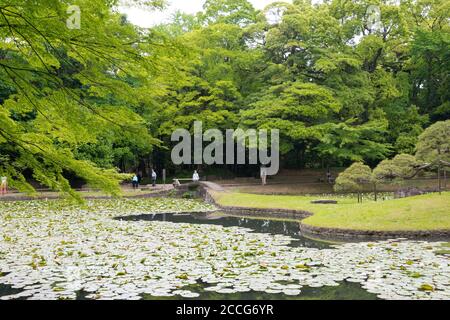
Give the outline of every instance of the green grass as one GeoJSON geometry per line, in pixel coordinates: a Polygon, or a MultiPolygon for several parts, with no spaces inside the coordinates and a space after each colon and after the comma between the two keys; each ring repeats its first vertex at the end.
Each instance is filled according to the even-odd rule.
{"type": "Polygon", "coordinates": [[[253,194],[221,192],[223,193],[213,193],[219,205],[228,206],[305,210],[315,214],[311,217],[306,219],[302,222],[312,226],[345,229],[362,230],[391,231],[434,230],[445,230],[450,229],[450,192],[446,192],[441,195],[437,194],[430,194],[421,196],[377,202],[370,201],[360,204],[353,198],[338,197],[339,205],[317,205],[311,204],[311,200],[321,199],[324,197],[296,196],[261,195],[253,194]]]}

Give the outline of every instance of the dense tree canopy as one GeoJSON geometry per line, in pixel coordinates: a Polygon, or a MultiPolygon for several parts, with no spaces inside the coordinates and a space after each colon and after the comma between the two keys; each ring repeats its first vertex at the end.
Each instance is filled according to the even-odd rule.
{"type": "MultiPolygon", "coordinates": [[[[30,178],[55,189],[70,192],[68,178],[76,176],[91,185],[114,193],[118,192],[119,171],[146,170],[152,166],[170,168],[170,134],[177,128],[191,129],[195,120],[203,120],[205,129],[274,128],[281,130],[282,166],[347,165],[356,160],[373,166],[398,154],[413,154],[420,135],[418,155],[438,137],[434,133],[422,134],[423,130],[438,121],[445,124],[450,115],[450,25],[450,2],[443,0],[402,0],[398,2],[379,0],[325,1],[314,5],[311,1],[295,0],[291,3],[278,2],[259,12],[246,0],[206,0],[203,11],[195,15],[176,13],[170,23],[143,30],[131,24],[116,9],[117,1],[2,0],[0,4],[0,174],[8,176],[15,187],[31,191],[30,178]],[[68,5],[78,5],[82,13],[81,27],[77,29],[66,28],[68,5]],[[377,4],[382,14],[373,24],[368,7],[377,4]]],[[[159,9],[163,1],[127,1],[159,9]]]]}
{"type": "Polygon", "coordinates": [[[2,1],[0,8],[0,81],[1,85],[0,134],[0,152],[4,160],[0,165],[1,174],[10,177],[11,185],[20,189],[32,190],[26,182],[26,174],[44,185],[67,192],[71,191],[67,177],[74,175],[83,179],[94,187],[99,187],[111,193],[118,193],[118,183],[121,179],[114,168],[116,164],[108,160],[110,151],[107,146],[116,147],[116,160],[121,158],[119,148],[133,140],[132,148],[150,152],[148,148],[156,142],[148,133],[145,120],[134,109],[149,103],[147,89],[151,86],[152,76],[158,72],[158,60],[153,57],[160,55],[162,39],[151,33],[144,33],[125,21],[123,16],[112,11],[112,1],[63,1],[51,0],[35,2],[34,1],[2,1]],[[82,10],[82,25],[80,29],[68,28],[66,23],[68,4],[77,4],[82,10]],[[97,146],[96,150],[89,155],[92,146],[97,146]]]}
{"type": "Polygon", "coordinates": [[[205,12],[159,27],[167,32],[176,29],[186,31],[176,34],[175,38],[191,45],[194,56],[188,64],[193,67],[184,73],[190,87],[183,86],[169,102],[164,96],[162,102],[179,116],[169,118],[165,128],[191,123],[193,119],[203,119],[211,127],[223,128],[232,125],[250,128],[277,128],[282,131],[281,150],[284,155],[284,165],[308,166],[329,165],[344,165],[352,161],[365,161],[373,165],[384,159],[397,153],[413,154],[418,137],[426,127],[436,121],[448,118],[449,69],[449,4],[444,1],[401,1],[399,5],[384,0],[376,3],[381,11],[380,23],[368,23],[368,7],[374,3],[367,1],[333,1],[314,5],[307,1],[293,1],[293,4],[277,3],[254,16],[247,1],[217,0],[205,2],[205,12]],[[280,13],[277,19],[268,19],[273,12],[280,13]],[[190,28],[182,28],[188,20],[190,28]]]}

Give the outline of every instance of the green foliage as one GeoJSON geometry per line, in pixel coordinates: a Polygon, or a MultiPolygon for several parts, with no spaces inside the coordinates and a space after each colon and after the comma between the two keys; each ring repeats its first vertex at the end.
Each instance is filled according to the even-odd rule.
{"type": "Polygon", "coordinates": [[[385,158],[391,151],[390,145],[385,142],[384,137],[386,133],[386,123],[383,121],[372,121],[358,126],[352,125],[353,120],[336,124],[332,123],[326,124],[322,126],[322,133],[320,137],[320,142],[316,149],[322,157],[331,157],[336,159],[357,161],[370,160],[379,160],[385,158]]]}
{"type": "Polygon", "coordinates": [[[203,7],[205,12],[201,16],[202,20],[203,20],[209,24],[220,23],[232,24],[242,26],[248,25],[256,20],[256,11],[250,2],[246,0],[206,0],[203,7]]]}
{"type": "Polygon", "coordinates": [[[337,192],[345,191],[348,192],[360,192],[363,188],[363,184],[371,183],[372,179],[372,171],[370,167],[360,162],[356,162],[351,166],[339,175],[337,179],[334,187],[337,192]]]}
{"type": "Polygon", "coordinates": [[[98,144],[103,136],[115,137],[138,136],[141,140],[141,149],[149,147],[156,142],[147,132],[144,120],[133,110],[133,106],[146,102],[147,79],[157,71],[157,60],[145,57],[150,53],[156,56],[161,49],[161,39],[141,34],[137,28],[126,22],[121,15],[113,12],[110,1],[74,1],[69,3],[82,7],[82,29],[69,29],[66,25],[67,5],[65,1],[48,0],[37,3],[28,1],[4,1],[0,9],[0,82],[2,86],[2,106],[0,110],[0,152],[10,160],[0,165],[0,174],[10,177],[10,185],[24,191],[33,191],[32,187],[28,184],[23,172],[31,172],[33,178],[42,184],[76,197],[70,187],[66,174],[73,174],[81,178],[94,188],[100,188],[114,195],[119,194],[119,182],[123,179],[106,159],[99,161],[78,156],[81,150],[88,145],[98,144]],[[106,167],[95,166],[94,162],[106,167]]]}
{"type": "MultiPolygon", "coordinates": [[[[96,187],[118,195],[119,169],[125,172],[159,163],[167,167],[168,150],[171,146],[170,135],[177,128],[191,129],[194,120],[202,120],[205,129],[216,128],[222,130],[241,127],[281,130],[281,151],[286,159],[293,159],[296,165],[317,167],[320,162],[343,165],[356,161],[374,165],[394,154],[413,154],[417,143],[417,158],[422,161],[449,160],[448,143],[450,44],[448,19],[450,6],[445,0],[392,2],[383,0],[376,3],[382,11],[380,25],[375,27],[366,24],[367,7],[375,3],[368,1],[333,1],[316,4],[306,1],[272,4],[265,12],[259,12],[246,0],[207,0],[201,13],[193,15],[176,12],[171,22],[145,31],[129,23],[125,17],[113,10],[119,1],[104,0],[44,1],[3,0],[0,10],[0,174],[8,176],[11,186],[31,193],[34,189],[27,182],[32,178],[40,183],[72,195],[68,177],[75,176],[96,187]],[[82,12],[81,29],[66,28],[67,5],[79,5],[82,12]],[[280,20],[270,22],[265,15],[270,9],[280,20]],[[441,121],[424,132],[424,128],[437,121],[441,121]]],[[[379,170],[380,177],[389,176],[389,172],[399,173],[398,161],[411,159],[402,155],[382,164],[379,170]]],[[[129,4],[161,9],[166,1],[128,0],[129,4]]]]}
{"type": "Polygon", "coordinates": [[[414,156],[406,154],[401,154],[396,156],[391,160],[384,160],[374,169],[373,174],[375,180],[381,182],[387,180],[391,180],[400,181],[412,177],[416,171],[416,168],[419,163],[414,156]]]}
{"type": "Polygon", "coordinates": [[[259,101],[252,104],[250,108],[241,113],[243,124],[250,127],[263,129],[278,128],[284,138],[280,147],[283,152],[286,153],[294,149],[295,143],[299,141],[319,138],[319,128],[317,124],[325,121],[340,110],[340,105],[333,97],[331,91],[326,88],[311,83],[290,82],[279,85],[273,86],[263,95],[259,101]]]}
{"type": "Polygon", "coordinates": [[[419,140],[417,146],[417,151],[416,155],[419,160],[425,161],[431,163],[437,160],[441,160],[445,161],[450,162],[450,120],[438,122],[428,128],[419,136],[419,140]]]}

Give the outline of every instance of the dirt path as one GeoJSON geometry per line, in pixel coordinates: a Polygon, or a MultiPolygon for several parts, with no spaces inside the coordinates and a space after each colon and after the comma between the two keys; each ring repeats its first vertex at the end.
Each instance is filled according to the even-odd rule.
{"type": "Polygon", "coordinates": [[[201,184],[205,186],[207,188],[211,190],[221,192],[226,190],[220,185],[216,183],[207,181],[202,181],[201,184]]]}

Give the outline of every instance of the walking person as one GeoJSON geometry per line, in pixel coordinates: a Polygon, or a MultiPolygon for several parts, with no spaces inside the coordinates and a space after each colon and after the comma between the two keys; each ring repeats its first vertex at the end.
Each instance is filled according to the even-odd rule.
{"type": "Polygon", "coordinates": [[[1,180],[0,191],[1,195],[5,195],[7,192],[8,183],[7,182],[7,178],[8,177],[4,176],[0,178],[2,179],[1,180]]]}
{"type": "Polygon", "coordinates": [[[157,174],[152,168],[152,175],[151,173],[152,179],[152,186],[154,187],[156,186],[157,174]]]}
{"type": "Polygon", "coordinates": [[[263,187],[264,186],[267,184],[267,169],[265,167],[261,167],[260,171],[260,175],[263,187]]]}
{"type": "Polygon", "coordinates": [[[330,169],[328,169],[327,174],[327,181],[330,185],[332,182],[332,175],[330,171],[330,169]]]}
{"type": "Polygon", "coordinates": [[[139,185],[139,179],[137,175],[135,174],[132,179],[132,183],[133,189],[137,189],[139,185]]]}
{"type": "Polygon", "coordinates": [[[198,182],[200,179],[198,172],[195,170],[193,174],[193,179],[192,177],[193,182],[198,182]]]}

